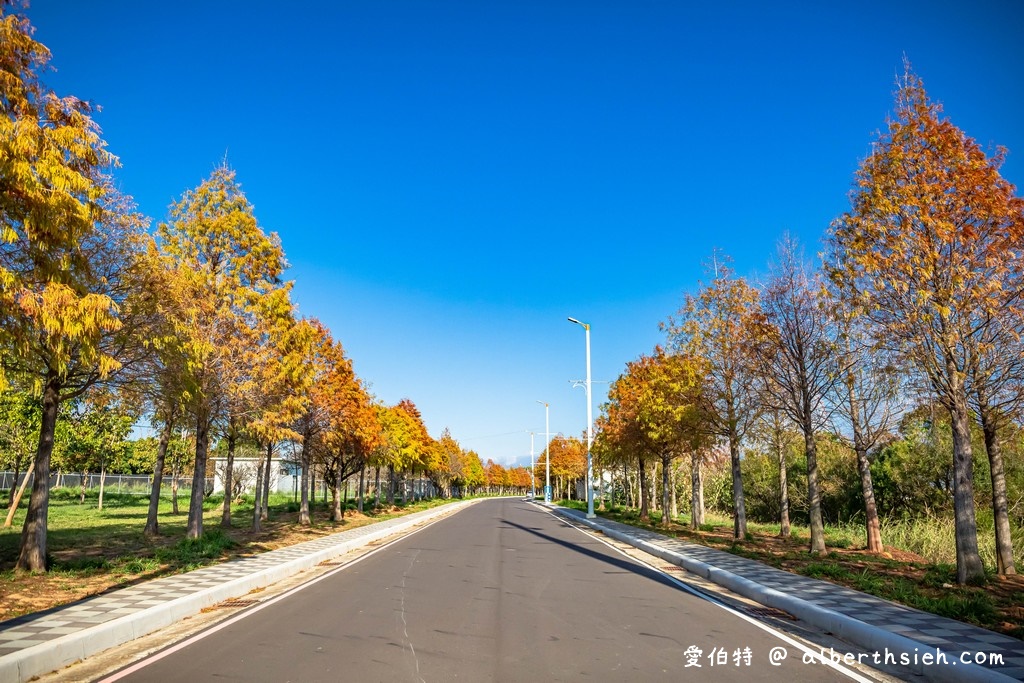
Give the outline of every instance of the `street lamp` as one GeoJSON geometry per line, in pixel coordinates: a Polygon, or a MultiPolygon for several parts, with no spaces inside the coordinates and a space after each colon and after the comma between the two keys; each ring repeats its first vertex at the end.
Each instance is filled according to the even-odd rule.
{"type": "Polygon", "coordinates": [[[550,437],[549,414],[549,404],[539,400],[535,401],[545,406],[546,442],[545,451],[546,471],[544,499],[545,503],[551,503],[550,468],[550,437]]]}
{"type": "Polygon", "coordinates": [[[534,438],[534,432],[530,432],[531,440],[531,448],[530,452],[531,462],[530,474],[531,480],[531,493],[530,495],[531,501],[535,499],[535,481],[534,438]]]}
{"type": "Polygon", "coordinates": [[[568,321],[584,328],[586,335],[586,390],[587,412],[587,467],[586,478],[587,500],[587,519],[595,518],[593,495],[593,477],[591,449],[593,440],[592,423],[591,374],[590,329],[590,325],[569,316],[568,321]]]}

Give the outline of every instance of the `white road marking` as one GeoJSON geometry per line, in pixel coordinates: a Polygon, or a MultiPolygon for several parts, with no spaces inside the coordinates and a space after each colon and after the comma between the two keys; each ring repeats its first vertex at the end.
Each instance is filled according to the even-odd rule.
{"type": "Polygon", "coordinates": [[[642,560],[630,555],[596,535],[588,528],[572,523],[572,521],[549,510],[545,510],[550,515],[605,545],[625,557],[662,575],[684,590],[717,606],[739,618],[752,624],[774,636],[835,670],[860,683],[876,683],[874,679],[867,678],[832,661],[785,634],[756,619],[734,609],[726,604],[707,594],[697,590],[678,578],[642,560]]]}

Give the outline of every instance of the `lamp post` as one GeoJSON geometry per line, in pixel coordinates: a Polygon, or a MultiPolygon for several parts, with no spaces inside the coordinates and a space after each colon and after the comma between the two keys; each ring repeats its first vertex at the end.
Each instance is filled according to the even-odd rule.
{"type": "Polygon", "coordinates": [[[531,462],[530,474],[531,480],[531,485],[530,494],[531,500],[535,500],[535,470],[534,451],[534,432],[530,432],[531,440],[531,448],[530,452],[531,462]]]}
{"type": "Polygon", "coordinates": [[[551,503],[550,468],[550,436],[549,413],[549,404],[539,400],[535,401],[545,406],[545,426],[546,430],[545,453],[545,463],[546,469],[545,482],[544,499],[545,503],[551,503]]]}
{"type": "Polygon", "coordinates": [[[586,478],[587,500],[587,519],[595,518],[594,507],[592,457],[591,452],[593,437],[592,425],[591,372],[590,329],[590,325],[569,316],[568,321],[584,328],[586,335],[586,390],[587,412],[587,467],[586,478]]]}

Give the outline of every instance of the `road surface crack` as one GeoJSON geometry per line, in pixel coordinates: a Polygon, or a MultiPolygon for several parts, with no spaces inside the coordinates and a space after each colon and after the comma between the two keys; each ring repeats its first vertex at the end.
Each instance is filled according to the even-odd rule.
{"type": "Polygon", "coordinates": [[[420,683],[426,683],[424,678],[420,674],[420,668],[417,655],[408,633],[408,626],[406,614],[405,600],[406,596],[406,583],[408,575],[412,568],[421,550],[417,549],[410,559],[410,563],[403,573],[402,577],[400,603],[400,612],[403,628],[403,640],[407,644],[414,661],[416,679],[420,683]]]}

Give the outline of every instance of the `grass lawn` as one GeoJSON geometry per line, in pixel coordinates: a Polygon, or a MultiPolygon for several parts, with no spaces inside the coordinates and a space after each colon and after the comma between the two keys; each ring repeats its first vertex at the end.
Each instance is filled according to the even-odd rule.
{"type": "MultiPolygon", "coordinates": [[[[618,507],[596,512],[599,516],[757,560],[781,569],[825,580],[925,611],[977,625],[1024,640],[1024,576],[998,577],[990,574],[982,586],[957,586],[955,565],[931,562],[914,553],[887,545],[884,554],[876,555],[864,551],[864,539],[856,527],[826,527],[826,541],[829,551],[824,557],[809,554],[809,529],[793,526],[791,538],[779,539],[779,525],[748,524],[748,538],[739,542],[732,539],[733,525],[731,518],[713,516],[698,530],[691,530],[686,519],[673,522],[667,531],[660,526],[661,513],[652,513],[651,523],[643,522],[635,509],[618,507]]],[[[578,501],[559,501],[563,505],[585,510],[586,503],[578,501]]]]}
{"type": "Polygon", "coordinates": [[[437,499],[371,512],[372,501],[367,501],[367,514],[360,514],[349,507],[342,522],[330,522],[328,504],[319,499],[312,507],[313,524],[304,528],[297,525],[297,506],[287,494],[271,495],[269,517],[259,534],[251,530],[253,507],[251,498],[232,506],[232,528],[220,528],[222,497],[211,497],[204,506],[204,536],[200,539],[186,540],[188,498],[179,497],[179,514],[173,514],[170,497],[162,500],[159,514],[160,538],[148,539],[142,534],[149,505],[147,496],[105,493],[103,510],[97,510],[97,491],[88,492],[85,503],[80,505],[78,490],[53,490],[48,513],[48,554],[51,570],[45,574],[14,573],[13,568],[19,554],[21,531],[27,505],[27,494],[10,528],[0,529],[0,621],[68,603],[115,588],[285,546],[449,502],[437,499]]]}

